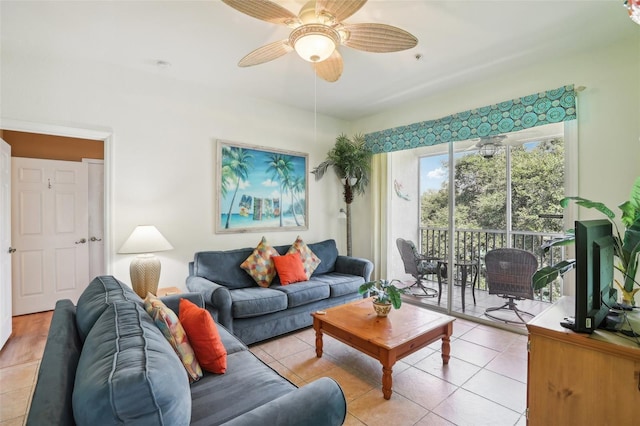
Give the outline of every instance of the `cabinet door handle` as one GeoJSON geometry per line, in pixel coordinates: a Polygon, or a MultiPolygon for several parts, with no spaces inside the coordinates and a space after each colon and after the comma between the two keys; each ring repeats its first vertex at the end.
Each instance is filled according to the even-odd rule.
{"type": "Polygon", "coordinates": [[[98,241],[102,241],[102,239],[100,238],[98,238],[94,236],[93,235],[90,239],[90,241],[94,242],[98,241]]]}
{"type": "Polygon", "coordinates": [[[16,252],[17,249],[12,247],[9,247],[8,252],[8,253],[12,254],[12,253],[16,252]]]}
{"type": "Polygon", "coordinates": [[[75,242],[75,244],[84,244],[88,241],[84,238],[80,239],[80,240],[75,242]]]}

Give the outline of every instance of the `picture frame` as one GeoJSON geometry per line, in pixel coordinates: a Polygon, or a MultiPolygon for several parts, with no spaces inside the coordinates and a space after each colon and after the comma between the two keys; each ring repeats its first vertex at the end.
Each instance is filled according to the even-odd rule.
{"type": "Polygon", "coordinates": [[[217,211],[214,213],[215,233],[237,233],[275,231],[296,231],[308,229],[308,154],[222,140],[217,140],[217,147],[216,198],[217,211]]]}

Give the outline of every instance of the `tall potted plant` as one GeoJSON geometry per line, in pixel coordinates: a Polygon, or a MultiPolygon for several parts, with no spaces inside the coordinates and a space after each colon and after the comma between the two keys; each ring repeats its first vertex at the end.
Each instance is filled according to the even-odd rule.
{"type": "MultiPolygon", "coordinates": [[[[635,306],[635,295],[640,289],[635,287],[639,284],[635,279],[638,269],[638,256],[640,252],[640,176],[634,182],[629,199],[618,206],[622,213],[620,219],[625,228],[624,235],[621,234],[615,220],[615,213],[601,202],[596,202],[580,197],[566,197],[561,200],[561,205],[566,208],[571,201],[575,201],[577,205],[587,208],[593,208],[606,216],[612,224],[615,231],[613,236],[614,242],[614,254],[617,260],[613,267],[623,275],[622,283],[615,280],[616,285],[621,289],[623,303],[635,306]]],[[[558,264],[542,268],[533,275],[532,282],[534,289],[541,289],[561,275],[572,268],[576,261],[563,261],[558,264]]],[[[573,243],[575,236],[573,232],[569,232],[565,237],[551,241],[543,248],[547,249],[553,246],[564,245],[573,243]]]]}
{"type": "Polygon", "coordinates": [[[328,152],[326,160],[312,170],[316,180],[321,179],[330,166],[334,170],[344,188],[343,195],[346,205],[347,227],[347,255],[352,256],[351,213],[351,204],[355,195],[364,194],[364,191],[369,182],[371,166],[371,157],[372,153],[365,145],[365,140],[363,135],[359,134],[355,135],[350,139],[342,133],[336,140],[334,147],[328,152]]]}

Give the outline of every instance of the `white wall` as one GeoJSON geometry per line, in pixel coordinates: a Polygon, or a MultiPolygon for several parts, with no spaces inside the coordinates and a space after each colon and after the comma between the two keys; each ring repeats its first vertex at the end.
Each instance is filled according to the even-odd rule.
{"type": "MultiPolygon", "coordinates": [[[[317,143],[314,139],[314,117],[312,112],[306,112],[249,98],[224,97],[214,91],[173,80],[162,74],[142,74],[97,63],[80,63],[22,56],[3,51],[2,56],[2,118],[80,128],[109,129],[112,133],[109,163],[112,199],[111,212],[112,237],[110,251],[113,261],[108,271],[125,282],[130,282],[128,268],[132,255],[116,255],[117,250],[137,224],[155,224],[176,250],[157,253],[162,262],[160,285],[184,287],[188,264],[197,250],[238,248],[257,245],[263,233],[274,244],[288,244],[294,241],[298,232],[222,234],[214,234],[214,175],[216,167],[216,140],[220,139],[309,153],[309,170],[322,161],[338,135],[348,129],[347,123],[319,115],[317,143]]],[[[299,233],[308,242],[335,237],[344,253],[343,222],[338,219],[341,198],[338,182],[329,174],[318,183],[309,175],[309,229],[299,233]]]]}
{"type": "Polygon", "coordinates": [[[387,266],[387,270],[389,277],[401,279],[411,279],[410,275],[405,273],[403,263],[396,245],[396,238],[402,238],[413,241],[417,246],[419,242],[419,194],[419,164],[417,150],[405,150],[391,154],[391,166],[389,172],[391,186],[396,181],[402,185],[401,193],[409,196],[409,200],[402,198],[391,187],[390,218],[389,225],[391,234],[390,245],[387,252],[391,258],[387,266]]]}
{"type": "MultiPolygon", "coordinates": [[[[603,202],[609,206],[613,207],[628,199],[631,186],[640,171],[640,30],[635,37],[604,48],[550,61],[541,60],[537,65],[506,75],[500,75],[480,83],[460,87],[438,96],[427,98],[384,113],[359,120],[351,125],[354,131],[365,133],[443,117],[451,114],[508,100],[572,83],[587,88],[578,96],[579,162],[578,167],[579,191],[578,195],[603,202]]],[[[371,221],[359,220],[354,226],[354,254],[368,258],[372,252],[366,241],[356,238],[358,234],[364,235],[373,225],[371,221]]],[[[367,200],[361,200],[355,213],[365,218],[367,200]]],[[[598,217],[596,213],[582,209],[579,213],[584,218],[598,217]]],[[[390,218],[391,221],[406,220],[404,215],[390,218]]]]}
{"type": "MultiPolygon", "coordinates": [[[[640,35],[638,31],[638,36],[610,47],[552,61],[542,61],[536,66],[463,87],[351,123],[319,116],[317,144],[313,133],[313,114],[253,99],[223,96],[213,91],[172,80],[161,74],[142,74],[97,63],[84,63],[28,57],[4,50],[2,54],[1,97],[1,118],[82,128],[109,128],[113,133],[111,165],[112,200],[111,273],[128,283],[128,267],[131,257],[115,254],[136,224],[154,223],[176,249],[158,254],[164,264],[160,286],[184,286],[188,262],[197,250],[233,248],[256,245],[262,233],[220,235],[213,233],[215,142],[217,138],[309,153],[310,168],[322,161],[339,133],[369,132],[431,119],[573,83],[588,87],[579,97],[579,194],[614,206],[627,198],[630,185],[638,174],[640,155],[640,35]]],[[[308,241],[337,237],[344,253],[344,223],[337,214],[341,204],[341,187],[329,175],[319,182],[310,179],[309,230],[299,233],[308,241]]],[[[356,197],[353,204],[354,224],[353,255],[371,258],[370,230],[372,226],[369,197],[356,197]]],[[[287,244],[295,239],[297,232],[264,234],[275,244],[287,244]]]]}

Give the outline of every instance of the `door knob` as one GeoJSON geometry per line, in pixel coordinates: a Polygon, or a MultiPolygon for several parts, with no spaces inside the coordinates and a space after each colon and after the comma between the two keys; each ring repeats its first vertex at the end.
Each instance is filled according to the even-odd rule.
{"type": "Polygon", "coordinates": [[[83,244],[87,242],[88,241],[84,238],[80,239],[80,240],[75,242],[75,244],[83,244]]]}
{"type": "Polygon", "coordinates": [[[11,254],[12,253],[16,252],[17,249],[12,247],[9,247],[8,252],[9,253],[11,254]]]}
{"type": "Polygon", "coordinates": [[[97,238],[94,236],[93,235],[90,239],[90,241],[94,242],[99,241],[103,240],[101,238],[97,238]]]}

